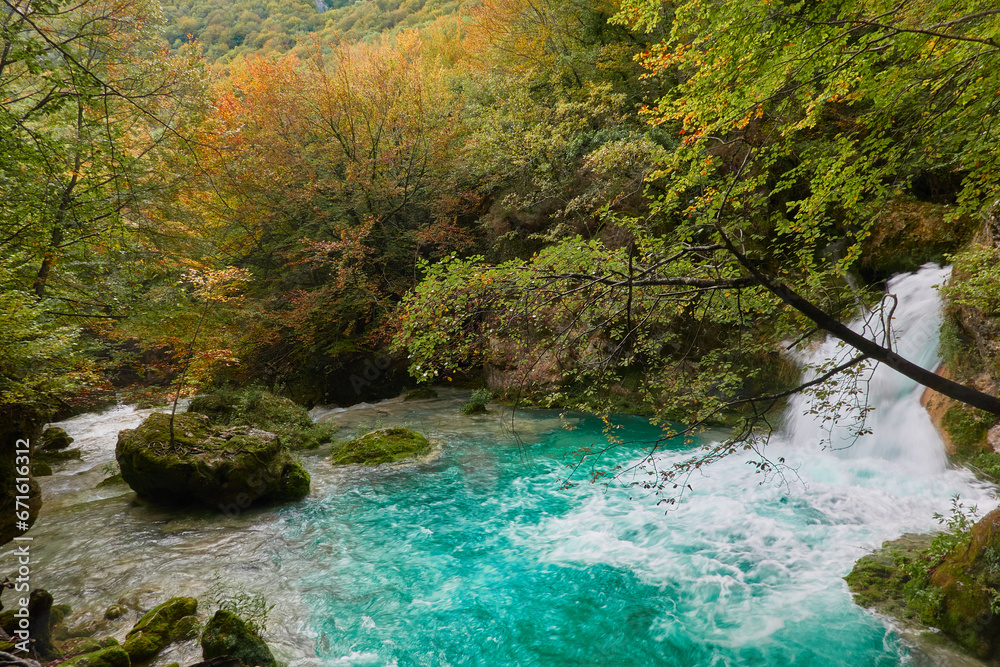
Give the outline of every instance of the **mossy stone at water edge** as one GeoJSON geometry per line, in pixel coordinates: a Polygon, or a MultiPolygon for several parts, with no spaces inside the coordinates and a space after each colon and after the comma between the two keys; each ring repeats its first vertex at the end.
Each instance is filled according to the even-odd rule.
{"type": "Polygon", "coordinates": [[[934,536],[907,536],[909,545],[903,540],[885,543],[879,551],[860,559],[846,579],[858,604],[904,620],[915,621],[938,628],[963,649],[980,659],[1000,658],[1000,615],[994,611],[994,602],[1000,602],[1000,510],[996,509],[976,523],[968,534],[950,552],[944,553],[930,549],[934,536]],[[912,579],[909,573],[913,564],[922,564],[923,574],[912,579]]]}
{"type": "Polygon", "coordinates": [[[221,428],[211,425],[207,417],[196,414],[179,414],[175,416],[174,441],[170,441],[169,414],[152,414],[137,429],[120,431],[115,455],[124,480],[140,496],[152,500],[171,503],[199,502],[216,509],[235,505],[242,509],[254,503],[300,500],[309,493],[309,475],[274,434],[247,427],[221,428]]]}
{"type": "Polygon", "coordinates": [[[50,427],[45,429],[40,439],[40,449],[44,451],[58,451],[66,449],[74,440],[64,429],[57,427],[50,427]]]}
{"type": "Polygon", "coordinates": [[[174,640],[183,638],[179,632],[178,627],[185,618],[193,617],[197,609],[197,600],[193,598],[179,597],[169,600],[153,609],[143,616],[127,634],[123,647],[133,661],[144,661],[154,656],[174,640]]]}
{"type": "Polygon", "coordinates": [[[65,662],[60,663],[60,667],[131,667],[131,661],[128,653],[121,646],[110,646],[110,647],[75,657],[65,662]]]}
{"type": "Polygon", "coordinates": [[[346,443],[332,453],[330,460],[334,465],[376,465],[410,459],[424,455],[431,451],[431,445],[424,436],[403,427],[391,427],[373,431],[346,443]]]}
{"type": "Polygon", "coordinates": [[[229,656],[237,659],[245,665],[257,667],[278,667],[270,650],[262,639],[251,632],[244,621],[229,611],[219,610],[206,625],[201,640],[203,655],[206,660],[223,656],[229,656]]]}

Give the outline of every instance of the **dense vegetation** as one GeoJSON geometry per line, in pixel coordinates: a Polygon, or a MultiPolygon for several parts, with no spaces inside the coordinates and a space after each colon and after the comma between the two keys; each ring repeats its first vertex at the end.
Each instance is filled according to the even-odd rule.
{"type": "MultiPolygon", "coordinates": [[[[499,396],[602,411],[625,409],[689,423],[737,423],[745,443],[797,382],[778,341],[806,342],[879,297],[885,276],[958,251],[961,281],[953,301],[988,318],[997,316],[996,237],[989,230],[1000,174],[996,124],[1000,13],[986,2],[719,3],[580,0],[489,0],[461,11],[442,3],[168,5],[92,0],[69,9],[48,1],[8,7],[4,25],[0,242],[5,326],[0,328],[0,401],[35,422],[124,388],[153,400],[211,385],[259,383],[303,402],[348,402],[396,392],[406,384],[457,379],[486,384],[499,396]]],[[[872,360],[896,362],[876,340],[820,370],[862,376],[872,360]]]]}

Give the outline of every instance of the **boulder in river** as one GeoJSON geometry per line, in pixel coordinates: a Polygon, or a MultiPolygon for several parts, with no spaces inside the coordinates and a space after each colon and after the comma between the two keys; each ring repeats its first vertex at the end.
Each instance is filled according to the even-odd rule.
{"type": "Polygon", "coordinates": [[[277,663],[265,642],[251,631],[245,622],[233,613],[220,609],[206,625],[201,638],[203,657],[207,660],[224,656],[237,659],[243,664],[258,667],[277,667],[277,663]]]}
{"type": "Polygon", "coordinates": [[[190,638],[193,618],[196,625],[197,620],[194,616],[197,610],[197,599],[177,596],[151,610],[143,616],[127,634],[123,648],[133,662],[138,662],[150,659],[175,640],[190,638]]]}
{"type": "Polygon", "coordinates": [[[391,427],[376,430],[354,439],[333,450],[330,460],[334,465],[375,465],[412,459],[430,453],[431,445],[424,436],[404,427],[391,427]]]}
{"type": "Polygon", "coordinates": [[[173,442],[169,431],[169,414],[150,415],[137,429],[125,430],[119,433],[116,456],[124,481],[141,497],[160,502],[183,503],[199,502],[214,508],[246,508],[252,504],[298,500],[309,494],[310,476],[273,433],[247,427],[222,428],[211,425],[207,417],[197,414],[176,414],[173,442]]]}
{"type": "Polygon", "coordinates": [[[40,441],[40,449],[44,451],[59,451],[67,449],[74,440],[64,429],[57,427],[48,427],[42,434],[40,441]]]}

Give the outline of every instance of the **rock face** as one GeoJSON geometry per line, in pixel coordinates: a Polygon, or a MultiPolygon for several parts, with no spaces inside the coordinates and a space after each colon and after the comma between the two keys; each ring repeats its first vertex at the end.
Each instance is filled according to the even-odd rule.
{"type": "Polygon", "coordinates": [[[297,500],[309,494],[310,476],[274,434],[246,427],[223,429],[211,426],[204,415],[180,414],[175,416],[174,441],[170,442],[168,414],[152,414],[137,429],[120,431],[115,454],[124,480],[141,497],[160,502],[180,504],[198,502],[214,508],[238,507],[245,508],[258,503],[297,500]]]}
{"type": "Polygon", "coordinates": [[[173,641],[190,638],[192,622],[197,625],[195,614],[197,610],[197,599],[178,597],[169,600],[146,613],[127,634],[123,647],[133,663],[150,659],[173,641]]]}
{"type": "Polygon", "coordinates": [[[431,451],[431,445],[423,435],[402,427],[393,427],[376,430],[350,441],[332,453],[330,460],[334,465],[375,465],[415,458],[427,454],[431,451]]]}
{"type": "Polygon", "coordinates": [[[935,624],[978,658],[987,658],[996,656],[1000,647],[1000,617],[993,610],[993,603],[1000,586],[1000,507],[987,515],[973,526],[968,547],[956,549],[931,573],[930,584],[940,591],[940,604],[935,624]]]}
{"type": "Polygon", "coordinates": [[[858,603],[903,620],[918,620],[923,624],[936,627],[965,650],[980,659],[1000,658],[1000,616],[993,610],[1000,597],[1000,507],[973,525],[970,533],[948,552],[934,548],[929,536],[903,536],[911,539],[886,543],[879,551],[860,559],[846,579],[858,603]]]}
{"type": "Polygon", "coordinates": [[[262,639],[251,632],[245,623],[233,613],[220,609],[207,624],[201,638],[203,656],[206,661],[224,656],[237,659],[243,664],[258,667],[278,667],[270,650],[262,639]]]}

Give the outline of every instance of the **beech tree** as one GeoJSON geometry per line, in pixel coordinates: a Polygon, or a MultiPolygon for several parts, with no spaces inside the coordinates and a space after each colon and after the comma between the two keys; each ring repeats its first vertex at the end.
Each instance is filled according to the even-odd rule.
{"type": "MultiPolygon", "coordinates": [[[[407,325],[398,340],[411,356],[413,374],[425,379],[474,361],[515,371],[522,386],[543,385],[559,402],[559,376],[578,406],[612,410],[618,395],[639,396],[657,416],[700,427],[735,408],[740,418],[733,438],[664,476],[659,485],[745,446],[761,454],[761,470],[774,470],[761,448],[770,430],[770,410],[791,394],[807,391],[828,395],[827,383],[846,373],[857,377],[878,362],[959,401],[1000,416],[1000,399],[936,376],[895,353],[890,338],[852,331],[843,323],[882,298],[879,285],[858,286],[857,269],[900,205],[918,204],[934,189],[936,225],[970,229],[987,211],[998,191],[997,126],[1000,12],[987,2],[918,2],[779,3],[690,1],[671,4],[670,38],[650,45],[641,56],[648,76],[672,81],[664,96],[641,110],[649,122],[681,139],[648,176],[649,212],[638,216],[603,208],[604,220],[629,232],[627,241],[617,244],[567,239],[528,259],[491,267],[477,257],[427,267],[427,277],[408,302],[407,325]],[[802,343],[827,333],[855,350],[817,370],[806,383],[780,371],[779,341],[802,343]]],[[[627,0],[614,21],[650,30],[666,19],[660,3],[627,0]]],[[[891,317],[890,303],[874,317],[891,317]]]]}

